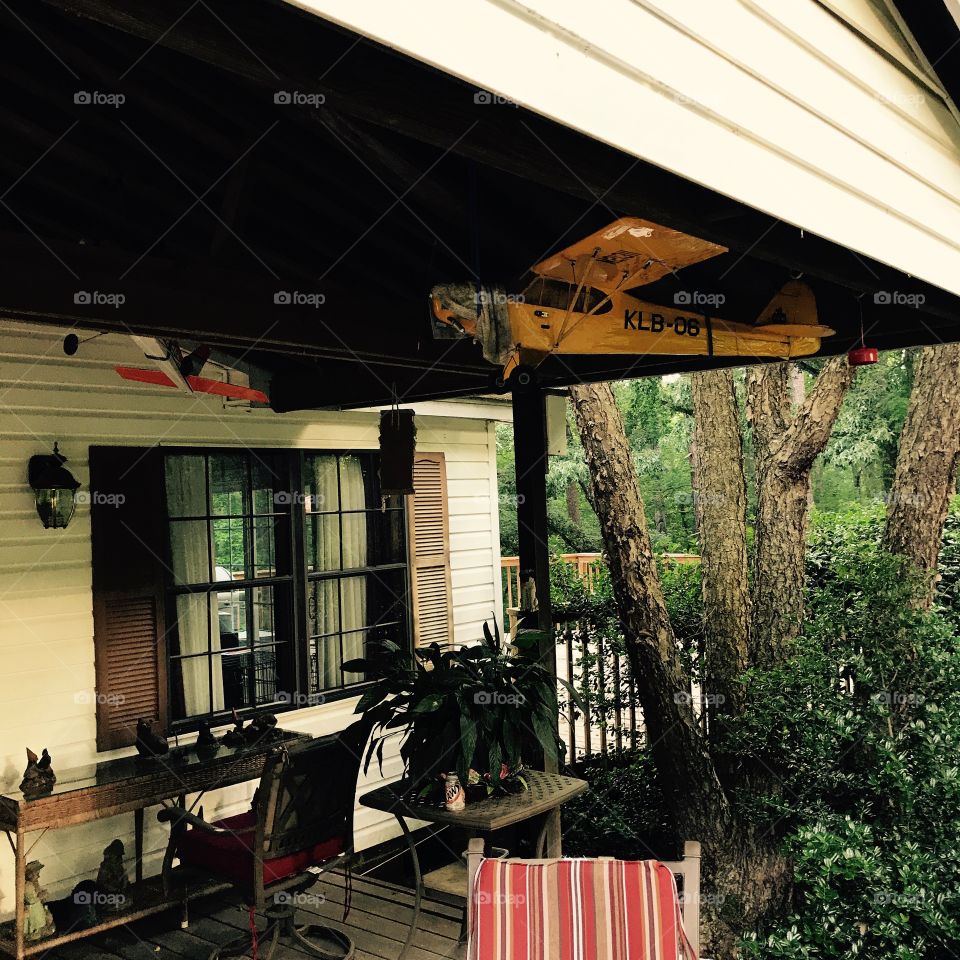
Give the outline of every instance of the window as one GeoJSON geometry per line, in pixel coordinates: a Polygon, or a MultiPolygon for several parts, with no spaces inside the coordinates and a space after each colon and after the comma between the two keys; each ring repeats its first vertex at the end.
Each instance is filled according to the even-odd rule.
{"type": "Polygon", "coordinates": [[[591,313],[601,315],[609,312],[612,308],[611,298],[603,291],[587,286],[581,287],[575,304],[571,305],[578,288],[578,284],[542,277],[538,277],[529,284],[524,293],[524,302],[554,309],[579,313],[591,313]]]}
{"type": "Polygon", "coordinates": [[[380,501],[375,458],[368,453],[349,454],[311,454],[304,457],[305,555],[307,586],[307,615],[311,694],[364,679],[361,675],[341,673],[342,663],[364,655],[369,645],[386,637],[407,636],[407,598],[405,516],[401,498],[380,501]]]}
{"type": "Polygon", "coordinates": [[[117,494],[91,502],[94,634],[96,659],[98,749],[109,750],[133,744],[138,718],[153,719],[162,730],[195,728],[202,718],[227,723],[231,709],[285,709],[352,693],[364,677],[343,674],[342,664],[382,637],[448,644],[453,636],[445,464],[443,454],[417,451],[414,497],[381,501],[377,453],[90,446],[90,488],[117,494]]]}
{"type": "Polygon", "coordinates": [[[294,570],[291,546],[291,499],[278,495],[285,485],[284,460],[275,454],[229,453],[176,453],[165,456],[165,480],[170,562],[168,617],[172,625],[168,649],[171,712],[177,720],[276,702],[281,691],[291,690],[294,673],[292,642],[294,570]]]}

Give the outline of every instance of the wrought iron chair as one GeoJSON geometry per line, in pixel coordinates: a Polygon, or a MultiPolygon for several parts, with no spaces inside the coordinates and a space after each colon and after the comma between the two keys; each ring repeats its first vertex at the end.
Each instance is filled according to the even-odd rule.
{"type": "MultiPolygon", "coordinates": [[[[329,927],[309,926],[297,929],[294,920],[295,910],[317,878],[317,873],[332,869],[349,869],[354,857],[353,826],[356,787],[370,723],[362,718],[339,734],[288,748],[280,746],[269,755],[250,812],[210,823],[179,806],[160,811],[157,818],[171,823],[171,833],[163,863],[164,890],[170,890],[174,858],[183,866],[233,884],[250,909],[250,932],[212,950],[209,960],[240,954],[267,944],[262,960],[269,960],[281,939],[325,960],[343,960],[354,955],[353,943],[344,932],[329,927]],[[263,910],[269,922],[265,932],[257,935],[254,915],[263,910]],[[319,937],[335,946],[331,951],[310,940],[319,937]]],[[[343,917],[349,910],[349,885],[343,917]]]]}

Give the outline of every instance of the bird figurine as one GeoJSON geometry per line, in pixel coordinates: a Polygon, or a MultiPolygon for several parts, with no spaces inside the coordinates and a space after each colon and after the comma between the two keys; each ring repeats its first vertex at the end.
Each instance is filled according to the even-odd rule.
{"type": "Polygon", "coordinates": [[[243,732],[246,742],[251,744],[263,742],[268,742],[274,739],[275,735],[274,731],[277,725],[277,719],[275,715],[271,714],[258,714],[251,722],[251,723],[243,732]]]}
{"type": "Polygon", "coordinates": [[[198,737],[195,743],[195,749],[198,756],[211,756],[219,750],[220,742],[212,732],[209,721],[202,721],[200,725],[198,737]]]}
{"type": "Polygon", "coordinates": [[[56,776],[51,764],[53,760],[45,747],[40,758],[29,748],[26,748],[27,765],[19,788],[26,797],[37,796],[51,791],[56,781],[56,776]]]}
{"type": "Polygon", "coordinates": [[[137,721],[136,736],[136,746],[138,753],[141,757],[157,757],[167,754],[169,750],[169,745],[166,739],[155,732],[152,726],[152,722],[142,718],[137,721]]]}

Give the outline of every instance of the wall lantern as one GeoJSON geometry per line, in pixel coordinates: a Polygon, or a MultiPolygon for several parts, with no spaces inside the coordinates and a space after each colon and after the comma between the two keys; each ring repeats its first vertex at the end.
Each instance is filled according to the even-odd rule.
{"type": "Polygon", "coordinates": [[[76,505],[75,493],[80,484],[63,465],[67,459],[59,453],[58,446],[55,442],[53,454],[35,455],[30,458],[28,468],[28,481],[35,494],[37,512],[45,528],[66,528],[73,516],[76,505]]]}

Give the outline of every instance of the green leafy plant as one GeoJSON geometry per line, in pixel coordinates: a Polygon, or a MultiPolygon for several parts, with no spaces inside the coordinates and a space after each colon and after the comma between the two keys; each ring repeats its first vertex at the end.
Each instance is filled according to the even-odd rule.
{"type": "Polygon", "coordinates": [[[483,643],[444,651],[436,644],[412,654],[387,640],[372,657],[343,664],[344,671],[363,672],[375,682],[359,701],[356,710],[374,720],[374,729],[366,759],[366,769],[375,755],[382,768],[384,745],[394,734],[401,737],[400,751],[406,778],[414,789],[428,790],[443,773],[455,771],[464,785],[470,784],[470,770],[480,774],[484,790],[518,791],[526,788],[520,771],[524,752],[539,749],[548,761],[556,761],[559,745],[555,727],[558,710],[555,679],[536,659],[513,653],[502,642],[498,628],[485,625],[483,643]]]}

